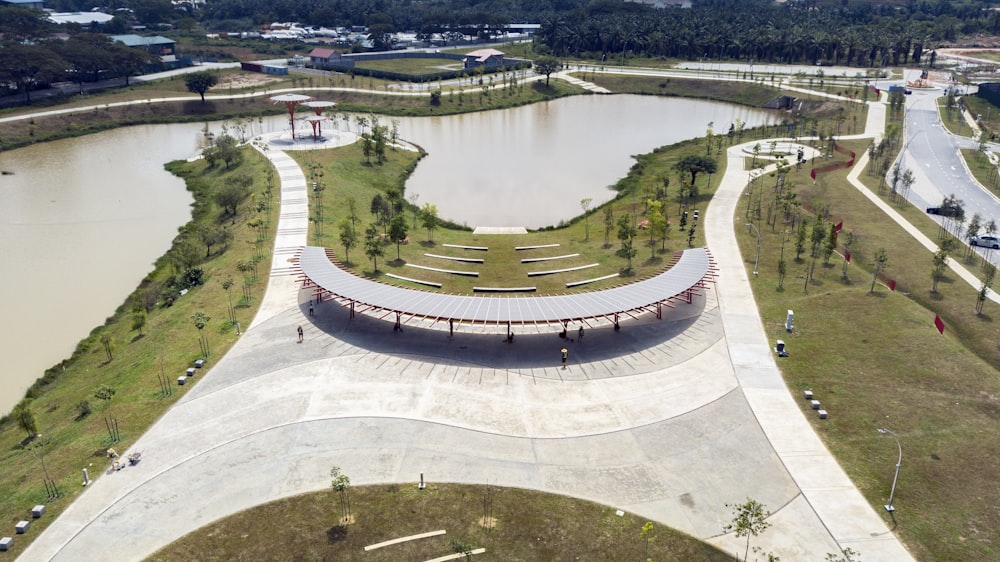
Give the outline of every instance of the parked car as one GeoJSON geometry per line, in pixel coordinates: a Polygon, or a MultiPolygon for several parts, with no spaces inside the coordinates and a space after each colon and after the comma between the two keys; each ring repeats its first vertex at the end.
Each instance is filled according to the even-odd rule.
{"type": "Polygon", "coordinates": [[[970,238],[969,242],[971,246],[980,246],[997,249],[1000,249],[1000,237],[992,235],[983,235],[970,238]]]}
{"type": "Polygon", "coordinates": [[[926,211],[928,214],[937,215],[948,217],[953,217],[959,215],[959,208],[952,206],[945,206],[943,207],[935,207],[927,208],[926,211]]]}

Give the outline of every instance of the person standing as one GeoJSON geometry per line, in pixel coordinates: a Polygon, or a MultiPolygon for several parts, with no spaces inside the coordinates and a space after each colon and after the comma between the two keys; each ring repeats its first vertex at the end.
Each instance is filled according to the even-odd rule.
{"type": "Polygon", "coordinates": [[[566,348],[562,348],[561,351],[562,369],[566,369],[567,362],[568,356],[568,349],[566,348]]]}
{"type": "Polygon", "coordinates": [[[584,336],[584,328],[582,324],[581,324],[578,331],[578,340],[582,342],[582,340],[584,336]]]}
{"type": "Polygon", "coordinates": [[[303,329],[301,325],[300,324],[297,328],[298,340],[299,343],[303,342],[304,338],[304,334],[303,329]]]}

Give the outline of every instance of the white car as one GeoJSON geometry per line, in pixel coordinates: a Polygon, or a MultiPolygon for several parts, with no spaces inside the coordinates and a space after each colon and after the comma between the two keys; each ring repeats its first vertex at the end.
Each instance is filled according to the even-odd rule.
{"type": "Polygon", "coordinates": [[[971,246],[980,246],[997,249],[1000,249],[1000,237],[989,235],[984,235],[980,236],[971,237],[969,242],[971,246]]]}

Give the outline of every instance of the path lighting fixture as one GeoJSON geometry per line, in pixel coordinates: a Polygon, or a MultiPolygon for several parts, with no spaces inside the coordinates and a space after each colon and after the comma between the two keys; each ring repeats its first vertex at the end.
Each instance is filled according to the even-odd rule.
{"type": "Polygon", "coordinates": [[[747,226],[753,229],[756,234],[757,238],[757,245],[755,262],[753,271],[753,275],[756,276],[758,275],[758,268],[761,245],[760,233],[758,229],[752,222],[748,222],[747,226]]]}
{"type": "Polygon", "coordinates": [[[893,501],[894,493],[902,460],[902,452],[901,445],[897,436],[891,430],[883,428],[878,428],[877,431],[882,434],[887,434],[893,437],[897,444],[899,452],[898,460],[895,467],[895,471],[888,502],[884,507],[887,512],[894,512],[893,501]]]}

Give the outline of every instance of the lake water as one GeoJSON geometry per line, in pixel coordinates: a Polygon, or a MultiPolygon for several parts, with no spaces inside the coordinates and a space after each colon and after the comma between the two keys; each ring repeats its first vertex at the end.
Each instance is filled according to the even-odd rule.
{"type": "MultiPolygon", "coordinates": [[[[154,261],[168,249],[178,227],[189,221],[191,200],[181,180],[162,170],[165,162],[194,156],[203,142],[203,124],[137,126],[0,153],[0,169],[14,173],[0,177],[0,260],[5,274],[0,275],[0,353],[5,365],[0,371],[0,412],[8,412],[43,371],[70,355],[80,339],[105,320],[151,269],[154,261]]],[[[514,109],[443,117],[399,119],[400,136],[424,147],[429,152],[407,184],[407,195],[419,194],[418,204],[435,203],[441,217],[474,226],[545,226],[580,214],[579,200],[590,196],[594,206],[615,196],[608,187],[628,172],[634,155],[685,139],[704,135],[709,122],[723,133],[737,117],[752,126],[773,118],[769,112],[704,101],[636,96],[578,96],[514,109]]],[[[288,118],[276,115],[253,125],[265,132],[284,130],[288,118]]],[[[219,135],[222,123],[212,123],[210,128],[219,135]]]]}

